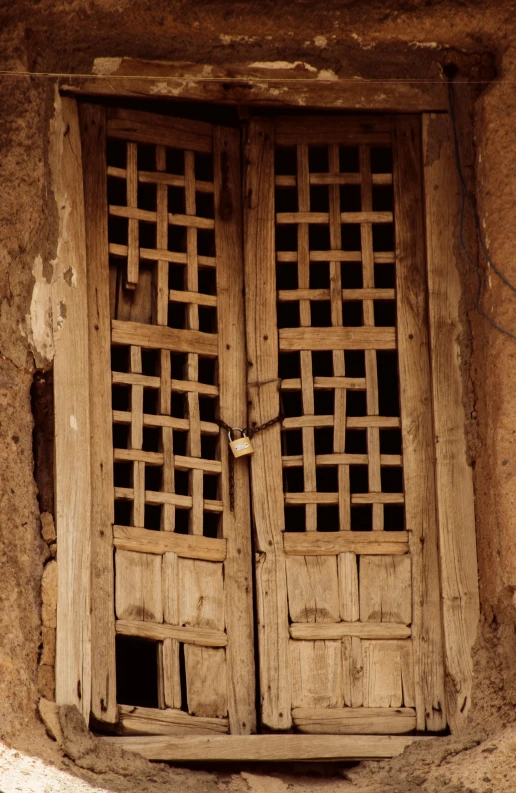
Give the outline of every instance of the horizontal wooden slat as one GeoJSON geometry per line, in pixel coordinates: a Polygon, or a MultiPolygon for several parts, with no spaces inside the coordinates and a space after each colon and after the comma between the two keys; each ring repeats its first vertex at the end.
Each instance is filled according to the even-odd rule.
{"type": "MultiPolygon", "coordinates": [[[[319,455],[315,457],[316,466],[320,467],[342,465],[368,465],[368,454],[330,453],[329,454],[319,455]]],[[[282,456],[282,464],[284,468],[302,467],[304,463],[302,455],[282,456]]],[[[380,466],[402,466],[402,455],[380,455],[380,466]]]]}
{"type": "MultiPolygon", "coordinates": [[[[140,259],[155,261],[161,260],[181,264],[187,264],[187,254],[182,252],[169,251],[164,249],[159,249],[139,248],[140,259]]],[[[109,243],[109,253],[116,256],[127,258],[128,252],[127,246],[115,243],[109,243]]],[[[216,267],[216,257],[198,256],[198,265],[206,267],[216,267]]]]}
{"type": "MultiPolygon", "coordinates": [[[[292,493],[285,493],[285,505],[322,504],[330,505],[339,503],[339,493],[323,492],[296,492],[292,493]]],[[[397,493],[359,493],[351,495],[351,504],[404,504],[404,495],[397,493]]]]}
{"type": "MultiPolygon", "coordinates": [[[[354,417],[350,416],[346,420],[347,429],[361,429],[371,427],[376,427],[385,429],[400,428],[401,425],[399,417],[383,416],[365,416],[354,417]]],[[[330,427],[334,425],[334,415],[307,415],[298,417],[290,417],[283,420],[282,425],[283,429],[295,429],[305,427],[314,427],[319,428],[326,427],[330,427]]]]}
{"type": "MultiPolygon", "coordinates": [[[[314,224],[329,224],[329,213],[325,212],[299,212],[285,212],[276,214],[276,222],[278,225],[287,224],[301,224],[305,223],[314,224]]],[[[340,218],[342,224],[379,223],[390,223],[394,220],[392,212],[381,212],[365,211],[363,212],[342,212],[340,218]]]]}
{"type": "Polygon", "coordinates": [[[285,418],[282,422],[282,427],[285,429],[296,429],[306,427],[316,427],[314,428],[330,427],[334,425],[334,415],[309,415],[285,418]]]}
{"type": "Polygon", "coordinates": [[[322,735],[271,734],[246,736],[242,735],[200,737],[170,737],[154,736],[104,737],[103,741],[140,754],[148,759],[168,762],[221,761],[255,761],[276,762],[383,759],[398,756],[409,745],[422,737],[379,735],[352,735],[348,736],[322,735]]]}
{"type": "Polygon", "coordinates": [[[413,731],[416,727],[416,721],[415,710],[411,708],[381,708],[348,707],[344,708],[295,708],[292,712],[293,721],[296,728],[302,733],[344,734],[401,734],[413,731]]]}
{"type": "MultiPolygon", "coordinates": [[[[180,508],[189,509],[192,507],[192,496],[181,495],[173,493],[157,491],[146,490],[144,495],[145,499],[145,503],[154,504],[172,504],[180,508]]],[[[203,508],[205,511],[219,513],[223,512],[223,501],[205,499],[203,502],[203,508]]],[[[115,499],[124,500],[134,500],[134,492],[132,488],[114,487],[115,499]]]]}
{"type": "Polygon", "coordinates": [[[281,352],[307,350],[364,350],[368,349],[387,350],[396,349],[396,336],[394,328],[374,327],[302,327],[300,328],[284,328],[279,330],[279,348],[281,352]]]}
{"type": "MultiPolygon", "coordinates": [[[[112,216],[138,220],[143,222],[156,223],[157,215],[155,211],[141,209],[136,207],[112,205],[109,205],[109,214],[112,216]]],[[[203,229],[214,229],[214,219],[201,217],[193,215],[187,215],[168,213],[168,224],[173,225],[203,229]]]]}
{"type": "MultiPolygon", "coordinates": [[[[165,415],[143,414],[143,425],[154,427],[170,427],[173,429],[188,431],[190,424],[189,419],[183,419],[165,415]]],[[[132,420],[132,413],[128,411],[113,410],[113,423],[130,424],[132,420]]],[[[220,435],[220,427],[212,422],[201,421],[200,426],[202,434],[220,435]]]]}
{"type": "Polygon", "coordinates": [[[202,735],[225,734],[229,732],[229,723],[227,718],[213,718],[192,716],[185,712],[177,709],[162,709],[141,707],[125,705],[118,705],[119,718],[118,725],[118,732],[124,734],[184,735],[202,735]]]}
{"type": "Polygon", "coordinates": [[[359,493],[351,495],[351,504],[373,504],[377,503],[382,504],[403,504],[405,500],[404,494],[400,493],[359,493]]]}
{"type": "Polygon", "coordinates": [[[391,531],[387,532],[373,531],[363,531],[315,532],[284,532],[284,553],[298,555],[336,555],[340,553],[352,552],[358,554],[375,555],[382,554],[404,554],[409,552],[409,533],[405,531],[391,531]]]}
{"type": "Polygon", "coordinates": [[[174,225],[202,229],[215,229],[215,221],[211,218],[206,218],[194,215],[187,215],[172,213],[168,213],[168,222],[170,225],[174,225]]]}
{"type": "MultiPolygon", "coordinates": [[[[361,300],[395,300],[395,289],[365,288],[363,289],[342,289],[342,301],[361,300]]],[[[321,301],[330,300],[330,288],[326,289],[303,289],[279,290],[277,294],[278,301],[283,302],[301,300],[321,301]]]]}
{"type": "Polygon", "coordinates": [[[226,560],[226,540],[221,538],[212,538],[199,535],[189,535],[166,531],[153,531],[142,528],[119,526],[115,525],[113,529],[114,543],[115,547],[124,550],[161,555],[168,552],[175,553],[180,557],[208,561],[219,562],[226,560]]]}
{"type": "Polygon", "coordinates": [[[400,428],[401,424],[399,417],[383,416],[375,416],[353,417],[349,416],[346,420],[347,428],[352,429],[366,428],[370,427],[387,428],[400,428]]]}
{"type": "MultiPolygon", "coordinates": [[[[174,458],[174,465],[177,470],[201,470],[207,473],[219,474],[222,470],[222,465],[220,461],[201,458],[176,455],[174,458]]],[[[144,462],[149,465],[163,465],[164,456],[162,452],[148,452],[136,449],[114,449],[114,461],[139,461],[144,462]]]]}
{"type": "Polygon", "coordinates": [[[227,636],[224,632],[206,628],[197,628],[186,626],[176,626],[160,623],[138,621],[116,620],[116,633],[123,635],[151,639],[159,641],[171,638],[187,644],[210,647],[224,647],[228,644],[227,636]]]}
{"type": "Polygon", "coordinates": [[[199,305],[215,307],[217,304],[217,299],[215,295],[211,295],[195,292],[176,290],[169,290],[169,300],[174,302],[189,303],[199,305]]]}
{"type": "Polygon", "coordinates": [[[290,625],[290,634],[292,639],[301,641],[336,640],[349,636],[354,636],[364,639],[402,639],[411,637],[411,628],[403,624],[370,622],[317,623],[294,623],[290,625]]]}
{"type": "MultiPolygon", "coordinates": [[[[365,390],[366,386],[366,382],[365,378],[338,377],[325,377],[317,376],[313,378],[314,389],[319,390],[325,389],[344,388],[351,390],[365,390]]],[[[301,378],[293,378],[281,380],[280,387],[282,391],[295,391],[301,389],[301,378]]]]}
{"type": "MultiPolygon", "coordinates": [[[[158,172],[138,171],[138,180],[140,183],[159,184],[164,184],[170,186],[185,187],[185,176],[170,174],[163,172],[158,172]]],[[[107,171],[108,177],[113,177],[123,179],[127,179],[127,169],[112,166],[108,166],[107,171]]],[[[203,181],[195,181],[195,188],[196,192],[209,193],[214,193],[214,183],[203,181]]]]}
{"type": "MultiPolygon", "coordinates": [[[[313,250],[309,252],[309,261],[324,261],[322,262],[338,261],[361,262],[362,258],[362,251],[342,251],[338,250],[322,251],[313,250]]],[[[395,256],[394,252],[373,252],[373,260],[374,264],[386,264],[395,262],[395,256]]],[[[297,251],[277,251],[276,256],[277,263],[290,263],[297,262],[297,251]]]]}
{"type": "Polygon", "coordinates": [[[107,137],[151,144],[163,145],[205,153],[211,153],[213,148],[213,128],[211,124],[168,116],[119,108],[108,108],[107,137]]]}
{"type": "MultiPolygon", "coordinates": [[[[309,173],[309,185],[357,185],[361,184],[361,173],[309,173]]],[[[297,177],[294,175],[276,175],[275,182],[276,187],[297,187],[297,177]]],[[[372,183],[375,185],[388,185],[392,184],[392,174],[386,173],[372,174],[372,183]]]]}
{"type": "Polygon", "coordinates": [[[218,342],[217,334],[210,334],[195,330],[184,330],[126,321],[112,320],[112,342],[116,344],[126,344],[155,349],[166,349],[177,352],[186,353],[190,352],[213,357],[217,356],[218,342]]]}

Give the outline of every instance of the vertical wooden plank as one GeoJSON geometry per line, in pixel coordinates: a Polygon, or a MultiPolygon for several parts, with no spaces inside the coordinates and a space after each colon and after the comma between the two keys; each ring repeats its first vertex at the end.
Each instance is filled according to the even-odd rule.
{"type": "Polygon", "coordinates": [[[292,707],[317,707],[334,708],[343,706],[344,700],[342,682],[342,654],[341,641],[300,641],[290,640],[292,687],[292,707]]]}
{"type": "MultiPolygon", "coordinates": [[[[175,639],[165,639],[163,643],[162,658],[162,674],[164,701],[166,707],[178,708],[182,707],[179,655],[179,642],[175,639]]],[[[178,558],[177,554],[168,552],[163,555],[162,562],[162,593],[164,622],[173,625],[179,625],[179,579],[178,558]]]]}
{"type": "Polygon", "coordinates": [[[364,707],[374,707],[397,708],[402,707],[403,699],[401,661],[401,649],[398,642],[382,640],[377,641],[371,640],[363,640],[362,645],[364,664],[364,707]]]}
{"type": "Polygon", "coordinates": [[[60,705],[76,705],[88,721],[90,710],[91,662],[90,623],[90,415],[89,404],[86,251],[84,220],[83,177],[78,114],[75,100],[59,97],[52,128],[50,150],[52,187],[59,210],[59,243],[52,294],[53,303],[55,356],[54,361],[55,478],[55,518],[59,556],[59,569],[57,603],[56,672],[56,702],[60,705]]]}
{"type": "Polygon", "coordinates": [[[162,587],[161,578],[162,559],[160,555],[147,554],[117,549],[115,553],[115,602],[117,619],[159,622],[163,621],[162,587]]]}
{"type": "Polygon", "coordinates": [[[109,722],[116,721],[116,686],[113,559],[112,529],[114,512],[113,489],[113,465],[111,409],[110,321],[108,256],[106,166],[105,158],[106,138],[105,109],[99,106],[81,105],[80,117],[84,174],[84,193],[88,279],[88,310],[89,372],[91,388],[90,409],[91,436],[96,441],[91,446],[91,492],[95,495],[91,500],[91,579],[94,584],[91,591],[92,689],[91,711],[95,718],[109,722]]]}
{"type": "Polygon", "coordinates": [[[345,621],[357,621],[359,618],[359,598],[358,575],[357,560],[356,553],[339,553],[338,560],[339,594],[340,606],[340,618],[345,621]]]}
{"type": "Polygon", "coordinates": [[[362,646],[362,642],[360,638],[356,637],[352,637],[351,644],[351,707],[361,707],[364,703],[364,680],[364,666],[362,646]]]}
{"type": "MultiPolygon", "coordinates": [[[[274,127],[270,119],[251,119],[246,154],[247,166],[245,184],[245,259],[247,340],[249,383],[249,409],[251,422],[257,425],[276,417],[279,413],[277,324],[276,320],[274,196],[274,127]]],[[[284,512],[281,457],[280,429],[277,424],[253,438],[255,452],[250,462],[254,492],[260,495],[252,500],[256,531],[258,558],[256,570],[257,610],[260,663],[260,679],[262,722],[268,729],[285,730],[291,727],[291,702],[289,673],[288,614],[285,565],[283,549],[284,512]]]]}
{"type": "Polygon", "coordinates": [[[301,556],[296,557],[292,556],[286,559],[287,583],[290,619],[294,622],[338,622],[340,618],[339,609],[339,596],[336,557],[322,556],[307,557],[301,556]]]}
{"type": "MultiPolygon", "coordinates": [[[[231,425],[244,427],[247,423],[246,383],[247,379],[247,364],[245,344],[243,253],[242,246],[240,139],[238,131],[222,128],[214,128],[215,230],[217,262],[217,309],[219,313],[218,332],[219,409],[221,418],[231,425]]],[[[228,713],[231,734],[250,734],[256,730],[252,560],[250,515],[249,464],[245,459],[236,462],[234,470],[235,487],[233,512],[229,510],[228,447],[226,438],[221,436],[220,447],[223,467],[222,490],[224,509],[222,520],[222,534],[227,542],[227,558],[224,564],[226,629],[228,634],[228,646],[226,651],[228,713]]]]}
{"type": "Polygon", "coordinates": [[[412,616],[411,560],[409,555],[391,556],[370,556],[362,555],[360,561],[360,621],[365,622],[369,621],[378,622],[390,622],[410,625],[412,616]]]}
{"type": "Polygon", "coordinates": [[[180,558],[178,562],[179,576],[179,623],[175,624],[196,627],[204,627],[223,631],[225,623],[224,614],[224,585],[222,564],[220,563],[180,558]]]}
{"type": "Polygon", "coordinates": [[[397,331],[398,343],[406,521],[411,537],[410,545],[413,569],[413,637],[416,689],[417,729],[440,730],[446,726],[442,637],[437,546],[437,525],[434,460],[434,440],[432,422],[424,237],[422,209],[423,203],[421,176],[421,133],[419,117],[397,117],[393,129],[393,172],[396,239],[397,331]]]}
{"type": "Polygon", "coordinates": [[[472,472],[467,462],[462,393],[460,338],[464,331],[460,319],[459,310],[462,293],[455,251],[459,208],[459,191],[456,178],[451,127],[448,116],[425,114],[423,118],[423,140],[430,335],[434,420],[436,443],[436,475],[438,502],[440,563],[445,655],[447,675],[446,696],[449,723],[453,731],[466,724],[471,698],[472,676],[472,647],[476,637],[479,617],[479,602],[472,472]]]}
{"type": "Polygon", "coordinates": [[[188,711],[191,715],[207,717],[224,717],[228,714],[227,699],[227,686],[226,653],[225,649],[197,646],[190,644],[185,644],[184,649],[188,711]]]}

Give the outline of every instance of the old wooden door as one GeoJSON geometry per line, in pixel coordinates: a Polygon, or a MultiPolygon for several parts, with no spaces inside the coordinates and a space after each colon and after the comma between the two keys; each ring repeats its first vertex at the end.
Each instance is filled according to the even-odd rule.
{"type": "Polygon", "coordinates": [[[117,724],[120,732],[186,735],[247,734],[255,732],[394,733],[445,727],[427,323],[419,119],[415,118],[255,118],[246,129],[244,192],[240,182],[240,130],[139,112],[84,106],[81,111],[87,231],[92,439],[92,713],[97,722],[117,724]],[[230,466],[227,438],[219,423],[253,427],[280,418],[253,438],[255,454],[230,466]],[[155,691],[142,690],[140,682],[157,669],[155,691]],[[257,671],[260,712],[254,714],[257,671]]]}
{"type": "Polygon", "coordinates": [[[419,119],[289,118],[273,120],[252,120],[246,150],[245,227],[247,350],[249,371],[248,398],[251,425],[264,423],[283,411],[283,421],[256,435],[252,469],[252,494],[256,536],[256,589],[258,624],[261,721],[268,730],[338,733],[394,733],[414,729],[440,730],[445,726],[428,336],[419,119]]]}

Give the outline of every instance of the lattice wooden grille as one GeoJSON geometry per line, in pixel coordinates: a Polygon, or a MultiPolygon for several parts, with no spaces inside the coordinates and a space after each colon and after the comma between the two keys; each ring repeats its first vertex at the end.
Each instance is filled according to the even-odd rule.
{"type": "MultiPolygon", "coordinates": [[[[125,198],[124,205],[110,203],[109,211],[111,219],[127,218],[127,245],[113,241],[126,230],[115,223],[110,226],[110,248],[112,267],[113,318],[121,323],[129,320],[198,332],[202,323],[203,342],[198,345],[192,334],[188,352],[176,353],[173,336],[166,347],[160,347],[160,337],[152,336],[153,348],[143,348],[147,371],[142,371],[142,347],[135,345],[120,348],[120,342],[128,341],[124,324],[116,325],[114,337],[119,344],[113,349],[114,423],[130,427],[129,437],[119,432],[115,436],[125,440],[125,448],[115,447],[115,485],[118,481],[119,463],[132,462],[131,485],[115,487],[115,520],[117,524],[177,531],[216,537],[219,533],[217,517],[223,511],[218,478],[221,472],[220,449],[211,440],[219,435],[218,425],[211,421],[218,412],[218,388],[216,366],[216,337],[209,338],[216,329],[217,296],[200,290],[199,283],[215,293],[215,278],[199,276],[199,271],[215,269],[212,155],[185,150],[126,142],[126,168],[108,164],[108,178],[115,180],[111,192],[114,197],[125,198]],[[198,234],[201,230],[210,233],[211,256],[199,256],[198,234]],[[210,217],[198,215],[196,193],[212,198],[200,206],[210,217]],[[208,171],[212,181],[196,180],[196,171],[208,171]],[[123,402],[127,389],[130,393],[127,411],[114,407],[123,402]],[[141,248],[139,242],[142,237],[156,242],[153,247],[141,248]],[[147,266],[139,282],[140,256],[147,266]],[[205,348],[210,355],[201,357],[198,352],[205,348]],[[155,170],[143,170],[154,162],[155,170]],[[203,319],[202,310],[210,312],[203,319]]],[[[120,144],[112,155],[120,157],[120,144]]]]}
{"type": "Polygon", "coordinates": [[[387,146],[380,148],[362,142],[355,146],[334,144],[312,146],[299,142],[296,147],[278,147],[276,153],[276,240],[278,319],[282,400],[286,417],[283,423],[283,455],[286,531],[391,530],[404,529],[400,423],[398,394],[388,392],[397,381],[395,326],[395,289],[391,151],[387,146]]]}

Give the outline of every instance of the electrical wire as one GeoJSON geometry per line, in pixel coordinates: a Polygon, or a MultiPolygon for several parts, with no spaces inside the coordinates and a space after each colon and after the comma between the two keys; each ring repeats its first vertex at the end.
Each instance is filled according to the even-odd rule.
{"type": "Polygon", "coordinates": [[[476,274],[477,286],[475,298],[475,309],[479,315],[486,319],[495,329],[511,338],[516,339],[516,334],[503,327],[480,307],[480,302],[482,291],[482,275],[474,257],[468,249],[464,237],[464,224],[466,205],[469,204],[473,213],[476,233],[480,248],[487,263],[506,286],[516,293],[516,288],[494,263],[488,251],[482,233],[480,221],[474,200],[467,187],[462,168],[460,156],[456,116],[454,84],[450,79],[448,83],[448,94],[453,135],[455,162],[460,185],[461,199],[459,234],[461,246],[470,265],[476,274]]]}

